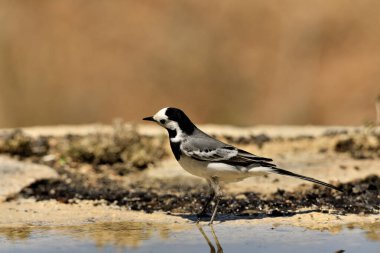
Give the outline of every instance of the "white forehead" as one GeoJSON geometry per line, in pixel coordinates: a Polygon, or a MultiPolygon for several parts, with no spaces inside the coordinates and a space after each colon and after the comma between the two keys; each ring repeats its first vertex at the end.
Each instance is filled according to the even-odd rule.
{"type": "Polygon", "coordinates": [[[164,119],[168,119],[167,115],[166,114],[167,108],[164,108],[162,109],[156,113],[153,117],[155,120],[164,119]]]}

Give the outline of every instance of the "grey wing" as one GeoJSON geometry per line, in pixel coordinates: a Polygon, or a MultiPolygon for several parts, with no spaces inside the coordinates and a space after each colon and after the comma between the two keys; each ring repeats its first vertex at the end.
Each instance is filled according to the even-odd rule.
{"type": "Polygon", "coordinates": [[[186,141],[181,144],[181,150],[187,155],[197,160],[211,162],[220,162],[235,166],[248,167],[252,168],[257,167],[265,167],[265,170],[256,170],[259,171],[263,171],[271,173],[289,176],[312,182],[340,191],[340,189],[330,184],[320,181],[316,179],[294,173],[277,167],[275,164],[271,163],[273,160],[269,158],[260,157],[217,140],[207,135],[201,136],[186,141]]]}
{"type": "Polygon", "coordinates": [[[243,150],[237,148],[212,138],[208,136],[202,136],[199,138],[193,138],[181,144],[181,148],[185,155],[189,156],[196,160],[212,162],[222,162],[230,165],[247,167],[251,165],[257,166],[268,167],[274,167],[277,165],[270,163],[273,159],[262,157],[260,157],[243,150]]]}

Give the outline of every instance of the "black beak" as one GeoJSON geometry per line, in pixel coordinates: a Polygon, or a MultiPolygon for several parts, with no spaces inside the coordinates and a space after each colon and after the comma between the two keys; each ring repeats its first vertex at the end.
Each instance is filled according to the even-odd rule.
{"type": "Polygon", "coordinates": [[[142,118],[144,119],[142,120],[151,121],[155,122],[155,121],[152,116],[149,117],[142,118]]]}

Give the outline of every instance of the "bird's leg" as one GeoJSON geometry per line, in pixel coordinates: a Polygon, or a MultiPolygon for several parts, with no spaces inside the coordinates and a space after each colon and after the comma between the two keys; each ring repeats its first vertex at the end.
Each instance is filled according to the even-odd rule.
{"type": "Polygon", "coordinates": [[[216,215],[219,202],[219,198],[217,195],[216,200],[216,201],[212,216],[210,220],[209,225],[213,225],[212,224],[216,215]]]}
{"type": "Polygon", "coordinates": [[[217,248],[217,253],[223,253],[223,250],[221,245],[217,237],[212,224],[209,226],[211,227],[211,231],[215,241],[217,248]]]}
{"type": "Polygon", "coordinates": [[[219,181],[217,177],[213,177],[211,181],[211,185],[214,191],[215,195],[214,199],[216,199],[215,205],[211,219],[209,223],[209,225],[213,225],[212,224],[216,215],[218,206],[220,199],[221,198],[219,198],[221,194],[220,189],[219,181]]]}
{"type": "Polygon", "coordinates": [[[209,205],[214,198],[215,197],[215,193],[212,191],[209,196],[206,203],[202,208],[202,211],[201,212],[197,214],[198,218],[204,217],[206,215],[207,209],[209,205]]]}
{"type": "Polygon", "coordinates": [[[198,221],[199,223],[200,219],[206,215],[207,209],[209,205],[214,198],[215,196],[215,192],[213,188],[210,180],[207,180],[209,187],[210,191],[209,196],[207,199],[207,200],[206,204],[202,207],[202,211],[201,212],[197,214],[198,221]]]}
{"type": "Polygon", "coordinates": [[[210,253],[215,253],[215,251],[216,253],[215,248],[209,239],[201,226],[197,223],[197,226],[199,230],[205,239],[210,248],[210,253]]]}

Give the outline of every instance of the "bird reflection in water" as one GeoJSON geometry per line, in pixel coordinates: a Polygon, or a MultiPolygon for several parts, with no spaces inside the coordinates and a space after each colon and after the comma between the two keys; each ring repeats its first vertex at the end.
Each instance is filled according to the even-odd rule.
{"type": "Polygon", "coordinates": [[[198,222],[196,225],[204,238],[209,246],[210,248],[210,253],[215,253],[215,252],[219,253],[223,253],[223,249],[217,237],[212,224],[210,225],[209,226],[211,230],[211,233],[214,239],[217,249],[217,251],[215,251],[215,248],[213,244],[208,237],[204,231],[202,227],[198,222]]]}

